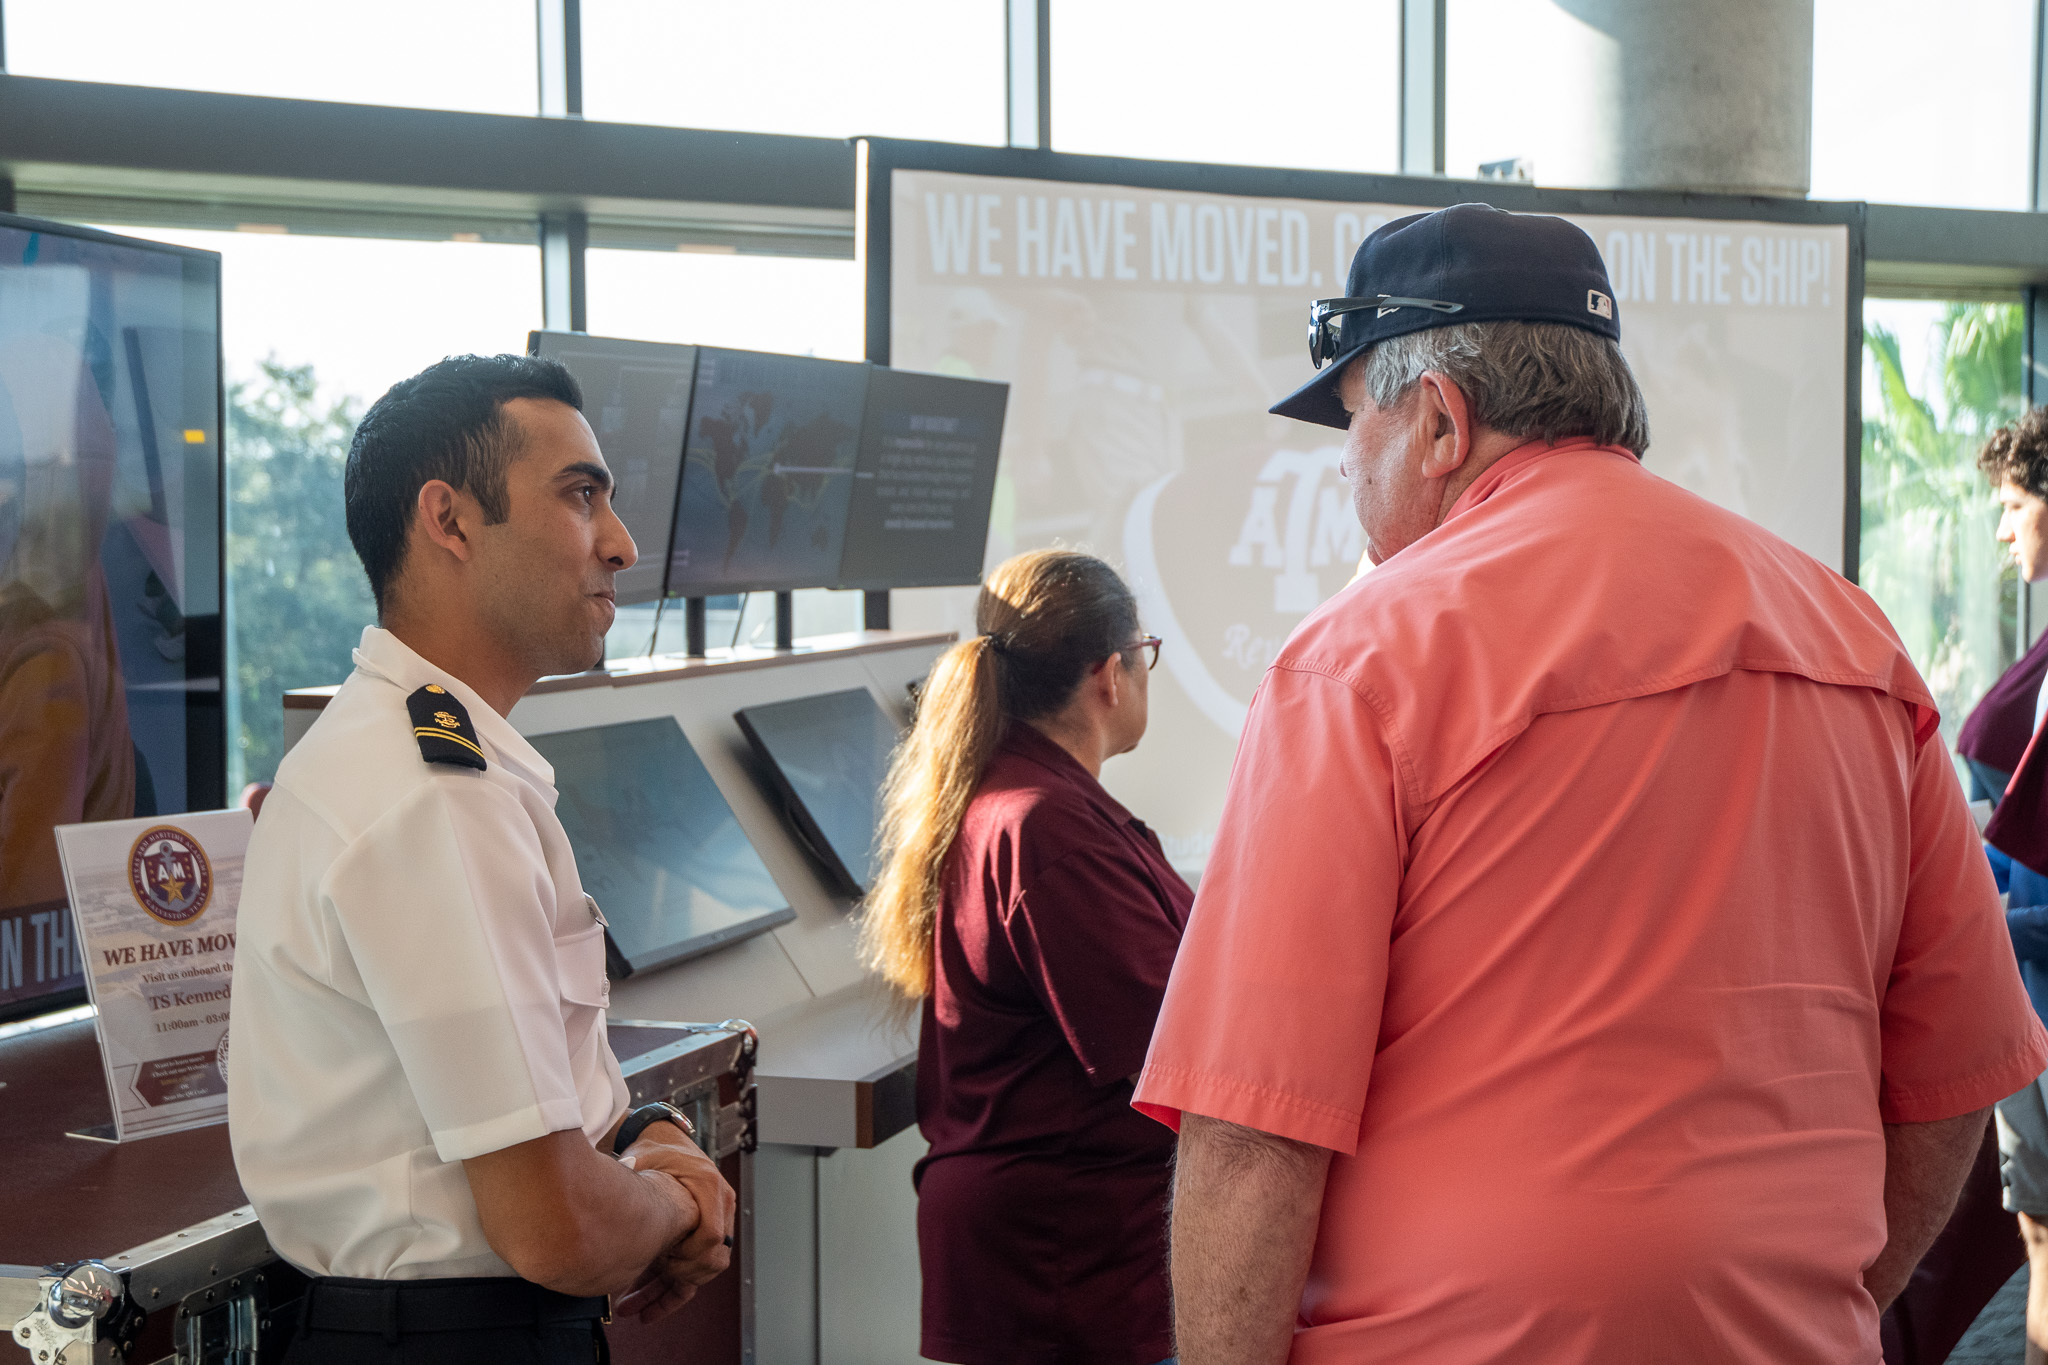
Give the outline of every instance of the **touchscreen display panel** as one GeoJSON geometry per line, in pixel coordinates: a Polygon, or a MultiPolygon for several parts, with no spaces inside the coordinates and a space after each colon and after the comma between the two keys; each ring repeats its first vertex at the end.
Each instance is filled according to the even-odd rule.
{"type": "MultiPolygon", "coordinates": [[[[254,684],[223,673],[220,262],[218,255],[0,214],[0,719],[0,1021],[85,1000],[82,951],[52,830],[57,826],[215,809],[227,802],[228,698],[251,702],[254,684]]],[[[259,560],[239,606],[245,639],[292,627],[291,604],[259,560]]],[[[263,721],[258,717],[245,730],[250,777],[266,777],[263,721]]]]}
{"type": "Polygon", "coordinates": [[[1008,384],[878,368],[871,373],[838,586],[854,589],[975,584],[982,574],[1008,391],[1008,384]]]}
{"type": "Polygon", "coordinates": [[[557,813],[570,839],[583,885],[599,905],[618,951],[635,972],[683,961],[772,928],[796,918],[706,769],[673,718],[663,718],[534,736],[529,740],[556,770],[557,813]]]}
{"type": "Polygon", "coordinates": [[[838,577],[867,383],[867,365],[793,356],[703,348],[700,353],[667,579],[669,595],[698,596],[744,591],[830,586],[838,577]]]}
{"type": "Polygon", "coordinates": [[[901,734],[865,687],[740,710],[735,720],[766,763],[800,837],[847,892],[859,896],[871,885],[877,869],[873,854],[882,787],[891,754],[901,734]]]}
{"type": "Polygon", "coordinates": [[[533,332],[528,343],[531,354],[561,362],[579,382],[584,402],[583,412],[615,481],[611,504],[634,540],[639,557],[633,566],[617,574],[613,585],[618,605],[653,602],[662,595],[697,347],[555,332],[533,332]]]}

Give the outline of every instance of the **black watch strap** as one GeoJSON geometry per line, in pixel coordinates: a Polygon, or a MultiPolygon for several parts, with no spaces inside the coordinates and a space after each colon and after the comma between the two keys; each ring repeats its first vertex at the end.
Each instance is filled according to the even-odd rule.
{"type": "Polygon", "coordinates": [[[694,1127],[684,1113],[675,1106],[666,1102],[656,1101],[630,1111],[621,1125],[614,1143],[613,1155],[622,1155],[641,1135],[648,1126],[656,1122],[671,1122],[681,1129],[685,1137],[694,1138],[694,1127]]]}

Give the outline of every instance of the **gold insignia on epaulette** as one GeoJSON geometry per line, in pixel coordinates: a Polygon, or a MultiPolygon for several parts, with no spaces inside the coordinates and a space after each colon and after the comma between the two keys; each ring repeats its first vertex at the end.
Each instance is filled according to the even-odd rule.
{"type": "Polygon", "coordinates": [[[483,770],[487,764],[485,753],[465,706],[442,685],[428,683],[407,698],[407,707],[423,759],[431,763],[448,764],[483,770]]]}

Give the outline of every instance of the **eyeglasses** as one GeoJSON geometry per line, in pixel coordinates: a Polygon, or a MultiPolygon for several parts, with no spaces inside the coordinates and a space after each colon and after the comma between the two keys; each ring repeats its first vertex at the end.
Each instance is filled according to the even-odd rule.
{"type": "Polygon", "coordinates": [[[1372,309],[1379,315],[1405,307],[1418,307],[1448,315],[1461,312],[1465,305],[1446,301],[1387,295],[1376,295],[1367,297],[1322,299],[1312,302],[1309,325],[1309,351],[1313,365],[1319,370],[1342,350],[1340,320],[1345,314],[1372,309]]]}
{"type": "Polygon", "coordinates": [[[1149,650],[1148,672],[1156,668],[1163,639],[1155,635],[1146,635],[1119,652],[1127,656],[1139,650],[1149,650]]]}

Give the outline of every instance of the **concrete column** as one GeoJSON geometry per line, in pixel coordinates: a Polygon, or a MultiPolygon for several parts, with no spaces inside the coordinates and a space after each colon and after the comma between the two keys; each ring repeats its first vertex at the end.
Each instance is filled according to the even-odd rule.
{"type": "Polygon", "coordinates": [[[1531,101],[1559,100],[1548,155],[1535,158],[1537,183],[1612,188],[1713,191],[1803,196],[1810,184],[1813,0],[1553,0],[1570,30],[1553,49],[1564,70],[1529,71],[1531,101]]]}

